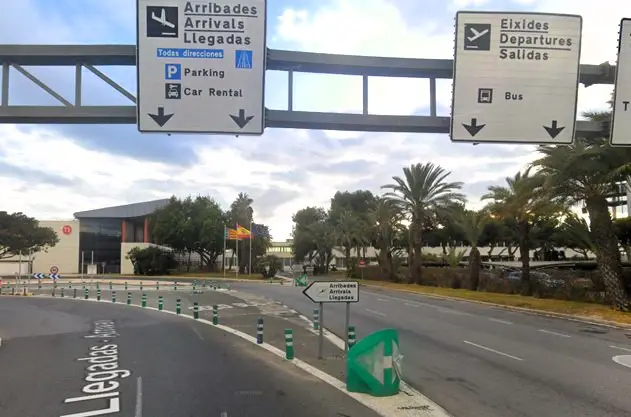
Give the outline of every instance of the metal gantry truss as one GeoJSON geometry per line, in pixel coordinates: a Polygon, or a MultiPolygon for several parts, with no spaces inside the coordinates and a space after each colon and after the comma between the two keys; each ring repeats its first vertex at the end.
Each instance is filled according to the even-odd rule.
{"type": "MultiPolygon", "coordinates": [[[[428,133],[449,133],[450,117],[437,116],[436,79],[451,79],[453,74],[453,60],[372,57],[310,53],[268,49],[267,69],[287,72],[288,87],[287,110],[266,109],[266,127],[329,130],[428,133]],[[363,82],[363,108],[361,114],[300,111],[293,110],[293,80],[295,72],[362,76],[363,82]],[[399,77],[428,79],[430,99],[429,115],[399,116],[370,114],[368,110],[368,77],[399,77]]],[[[136,124],[136,97],[95,67],[102,66],[136,66],[136,45],[0,45],[0,63],[2,67],[2,78],[0,108],[0,123],[27,124],[136,124]],[[129,100],[131,105],[95,106],[82,105],[82,68],[86,68],[129,100]],[[11,105],[9,92],[11,69],[22,74],[58,101],[59,106],[21,105],[11,105]],[[75,67],[75,96],[72,102],[65,98],[24,68],[25,66],[66,67],[75,67]]],[[[597,84],[614,84],[615,67],[605,63],[600,65],[581,65],[580,82],[586,86],[597,84]]],[[[577,135],[584,137],[598,135],[604,132],[604,127],[599,123],[577,121],[577,135]]]]}

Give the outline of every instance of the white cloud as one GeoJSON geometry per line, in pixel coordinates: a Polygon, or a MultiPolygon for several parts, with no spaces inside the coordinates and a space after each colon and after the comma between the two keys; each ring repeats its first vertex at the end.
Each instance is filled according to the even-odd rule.
{"type": "MultiPolygon", "coordinates": [[[[226,138],[220,147],[202,143],[189,150],[199,156],[199,161],[183,167],[113,155],[103,151],[90,150],[43,126],[28,131],[0,124],[0,183],[2,210],[21,211],[42,218],[66,218],[76,211],[154,198],[193,193],[212,194],[225,204],[233,200],[239,190],[246,190],[254,197],[267,195],[266,200],[277,201],[273,212],[260,220],[270,225],[276,238],[287,238],[291,230],[291,214],[306,205],[327,205],[335,191],[365,186],[375,192],[404,166],[416,162],[432,161],[453,172],[453,179],[480,186],[501,181],[534,158],[533,146],[479,145],[452,144],[446,135],[339,132],[308,132],[300,130],[269,130],[260,138],[226,138]],[[35,182],[2,169],[2,163],[23,169],[35,169],[56,175],[56,180],[35,182]],[[368,161],[353,166],[356,160],[368,161]],[[274,189],[286,192],[273,194],[274,189]]],[[[270,16],[269,37],[276,47],[316,52],[380,56],[452,59],[453,54],[453,11],[463,8],[494,8],[491,0],[454,0],[444,6],[442,12],[419,16],[413,23],[399,0],[332,0],[318,3],[304,11],[305,2],[296,1],[297,7],[285,9],[279,17],[270,16]]],[[[618,2],[617,9],[608,9],[601,4],[580,0],[514,0],[515,5],[537,11],[583,14],[584,22],[582,62],[592,64],[615,60],[618,25],[621,16],[631,15],[631,3],[618,2]]],[[[295,74],[295,108],[300,110],[361,112],[362,78],[330,75],[295,74]]],[[[369,112],[379,114],[413,114],[429,106],[429,88],[427,80],[371,78],[369,82],[369,112]]],[[[128,2],[117,0],[122,8],[95,9],[108,14],[107,25],[100,25],[89,37],[56,16],[47,30],[55,31],[50,36],[51,42],[85,42],[117,43],[108,38],[108,27],[123,27],[125,33],[133,33],[133,13],[115,13],[111,10],[131,10],[128,2]]],[[[19,16],[32,16],[33,23],[22,28],[26,40],[43,43],[42,13],[32,14],[36,3],[25,0],[12,4],[8,23],[13,31],[21,30],[15,23],[19,16]]],[[[602,108],[612,86],[593,86],[580,92],[580,109],[602,108]]],[[[450,106],[451,82],[445,79],[438,84],[438,104],[443,110],[450,106]]],[[[469,189],[474,199],[481,191],[473,186],[469,189]]]]}

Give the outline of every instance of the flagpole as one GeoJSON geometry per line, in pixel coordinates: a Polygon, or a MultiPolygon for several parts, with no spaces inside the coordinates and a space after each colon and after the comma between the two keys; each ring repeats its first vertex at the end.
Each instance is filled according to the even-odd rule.
{"type": "Polygon", "coordinates": [[[252,221],[250,221],[250,225],[249,232],[250,230],[249,249],[249,263],[248,270],[250,276],[252,273],[252,242],[254,235],[253,237],[252,225],[252,221]]]}
{"type": "Polygon", "coordinates": [[[226,276],[226,261],[227,241],[227,228],[225,224],[224,225],[224,231],[223,250],[222,263],[223,275],[224,279],[226,276]]]}
{"type": "MultiPolygon", "coordinates": [[[[236,277],[240,276],[239,275],[240,264],[239,251],[239,244],[241,240],[240,238],[239,240],[239,235],[237,234],[237,238],[235,243],[236,251],[237,264],[236,273],[236,277]]],[[[236,226],[237,233],[238,233],[238,223],[236,226]]]]}

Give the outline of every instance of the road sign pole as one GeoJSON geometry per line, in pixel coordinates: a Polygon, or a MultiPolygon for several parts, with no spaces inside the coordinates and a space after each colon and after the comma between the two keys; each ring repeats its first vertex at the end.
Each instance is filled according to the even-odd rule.
{"type": "Polygon", "coordinates": [[[348,302],[346,303],[345,322],[345,333],[346,331],[345,338],[345,351],[348,352],[349,346],[348,342],[349,338],[350,315],[350,303],[348,302]]]}
{"type": "Polygon", "coordinates": [[[319,306],[319,331],[318,352],[318,359],[322,359],[323,355],[324,333],[323,335],[324,324],[323,315],[324,307],[324,303],[320,301],[319,306]]]}

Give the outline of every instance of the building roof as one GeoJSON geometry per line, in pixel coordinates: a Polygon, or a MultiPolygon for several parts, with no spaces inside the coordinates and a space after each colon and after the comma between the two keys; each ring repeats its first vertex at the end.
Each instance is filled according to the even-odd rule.
{"type": "Polygon", "coordinates": [[[78,219],[87,218],[118,218],[122,219],[148,216],[153,213],[158,209],[163,207],[169,203],[170,199],[159,199],[161,200],[156,200],[130,204],[103,208],[79,212],[74,213],[74,217],[78,219]]]}

